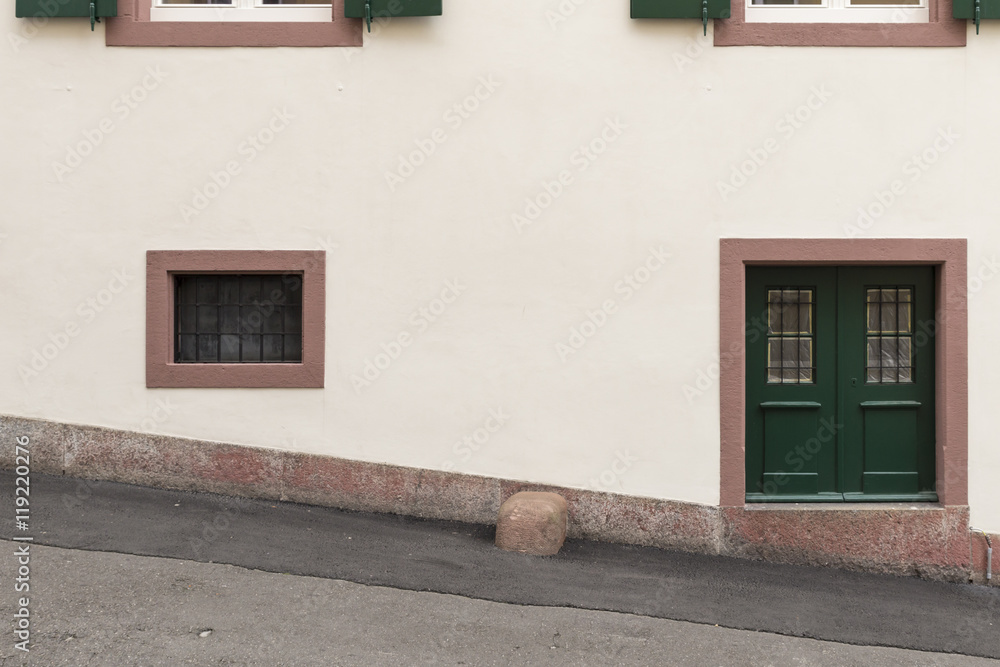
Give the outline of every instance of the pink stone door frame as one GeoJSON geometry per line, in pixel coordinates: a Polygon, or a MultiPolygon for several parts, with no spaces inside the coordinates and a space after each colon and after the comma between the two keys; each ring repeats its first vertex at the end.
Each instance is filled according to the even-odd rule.
{"type": "Polygon", "coordinates": [[[959,506],[968,504],[968,390],[967,241],[963,239],[721,239],[720,246],[720,409],[721,428],[720,504],[725,507],[743,507],[745,503],[745,267],[751,265],[935,265],[937,335],[935,355],[936,373],[935,402],[936,428],[935,460],[936,466],[936,488],[941,505],[959,506]]]}

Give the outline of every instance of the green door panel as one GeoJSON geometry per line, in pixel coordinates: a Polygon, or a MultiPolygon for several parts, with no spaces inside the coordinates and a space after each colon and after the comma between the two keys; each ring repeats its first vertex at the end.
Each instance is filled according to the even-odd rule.
{"type": "Polygon", "coordinates": [[[836,269],[750,267],[747,271],[748,294],[759,298],[747,298],[746,361],[747,411],[746,486],[748,500],[760,501],[775,500],[795,501],[810,495],[837,492],[837,450],[829,426],[835,419],[836,393],[836,318],[836,269]],[[785,289],[810,290],[814,309],[811,331],[815,371],[810,382],[791,384],[769,382],[768,357],[769,322],[768,291],[785,289]]]}
{"type": "Polygon", "coordinates": [[[934,469],[934,346],[935,320],[933,267],[842,267],[838,283],[838,298],[840,335],[838,371],[844,379],[840,383],[840,411],[843,427],[841,439],[845,462],[844,493],[853,495],[848,500],[878,499],[877,495],[886,494],[897,500],[901,494],[912,494],[912,500],[925,500],[933,495],[935,482],[934,469]],[[865,304],[867,290],[888,286],[912,290],[911,344],[912,350],[912,382],[884,383],[870,381],[866,374],[868,325],[865,304]],[[866,475],[866,473],[898,473],[901,479],[911,480],[904,491],[900,481],[889,482],[890,474],[866,475]]]}
{"type": "Polygon", "coordinates": [[[899,472],[870,472],[866,471],[863,475],[863,494],[887,494],[892,495],[915,494],[919,492],[919,482],[917,473],[899,472]]]}
{"type": "Polygon", "coordinates": [[[746,275],[746,501],[810,501],[937,500],[934,491],[934,267],[850,267],[748,267],[746,275]],[[775,326],[776,317],[785,317],[785,293],[798,306],[799,318],[791,329],[783,319],[775,326]],[[789,374],[782,364],[800,364],[807,348],[812,350],[812,370],[789,374]],[[784,355],[789,339],[801,348],[791,363],[784,355]],[[807,300],[812,310],[811,326],[803,325],[802,307],[807,300]],[[775,371],[776,349],[783,367],[775,371]]]}
{"type": "Polygon", "coordinates": [[[919,411],[915,408],[879,409],[875,410],[863,409],[863,464],[865,473],[912,472],[915,476],[918,463],[917,447],[918,443],[917,424],[919,411]]]}
{"type": "Polygon", "coordinates": [[[815,473],[781,473],[763,473],[763,489],[779,488],[782,496],[811,496],[819,493],[819,475],[815,473]]]}

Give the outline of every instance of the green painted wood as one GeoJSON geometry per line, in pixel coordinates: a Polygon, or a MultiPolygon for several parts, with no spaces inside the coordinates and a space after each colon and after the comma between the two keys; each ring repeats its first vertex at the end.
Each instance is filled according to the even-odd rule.
{"type": "MultiPolygon", "coordinates": [[[[954,0],[953,5],[953,17],[957,19],[975,19],[975,0],[954,0]]],[[[996,19],[1000,18],[1000,0],[980,0],[980,15],[981,19],[996,19]]]]}
{"type": "Polygon", "coordinates": [[[813,503],[820,502],[824,503],[839,502],[845,502],[844,494],[838,493],[782,494],[784,495],[769,496],[762,493],[748,493],[746,497],[746,503],[813,503]]]}
{"type": "Polygon", "coordinates": [[[939,499],[935,492],[918,492],[914,493],[893,494],[889,493],[848,493],[842,494],[844,502],[935,502],[939,499]]]}
{"type": "MultiPolygon", "coordinates": [[[[92,0],[16,0],[15,15],[20,18],[35,17],[91,17],[90,5],[92,0]]],[[[95,4],[95,17],[117,17],[117,0],[93,0],[95,4]]]]}
{"type": "MultiPolygon", "coordinates": [[[[684,18],[701,19],[703,10],[702,0],[631,0],[631,19],[667,18],[669,19],[684,18]]],[[[708,0],[708,18],[730,18],[731,14],[730,0],[708,0]]]]}
{"type": "Polygon", "coordinates": [[[765,490],[774,489],[779,489],[780,493],[774,495],[783,495],[794,494],[811,496],[818,493],[818,485],[819,475],[813,472],[793,473],[783,473],[763,473],[763,481],[764,495],[769,495],[765,490]]]}
{"type": "MultiPolygon", "coordinates": [[[[424,16],[439,16],[443,14],[442,0],[370,0],[371,13],[373,18],[413,17],[424,16]]],[[[345,0],[345,16],[349,18],[365,18],[365,0],[345,0]]]]}
{"type": "Polygon", "coordinates": [[[819,403],[815,402],[777,401],[768,401],[760,404],[760,407],[765,410],[770,409],[817,409],[823,406],[819,403]]]}
{"type": "Polygon", "coordinates": [[[836,466],[836,435],[826,426],[834,422],[836,411],[836,268],[803,268],[747,267],[746,332],[746,380],[747,402],[746,429],[746,493],[774,497],[803,495],[796,474],[815,475],[815,484],[809,488],[813,494],[837,491],[836,466]],[[767,290],[789,288],[813,289],[816,304],[814,354],[817,365],[814,384],[767,384],[767,290]]]}
{"type": "Polygon", "coordinates": [[[859,405],[864,409],[879,409],[902,408],[919,408],[922,404],[917,401],[864,401],[859,405]]]}
{"type": "Polygon", "coordinates": [[[864,472],[863,477],[863,494],[910,494],[919,492],[919,480],[917,472],[864,472]]]}
{"type": "Polygon", "coordinates": [[[796,502],[936,501],[934,458],[934,276],[932,267],[748,267],[746,307],[746,476],[747,502],[796,502]],[[782,288],[815,289],[816,375],[814,384],[767,384],[766,307],[767,290],[782,288]],[[914,293],[914,383],[880,384],[866,382],[867,336],[866,289],[881,286],[909,287],[914,293]]]}
{"type": "Polygon", "coordinates": [[[934,368],[935,340],[933,267],[843,267],[839,269],[838,298],[840,337],[838,372],[844,379],[840,384],[840,419],[843,424],[842,436],[844,464],[843,493],[882,493],[865,485],[865,473],[915,473],[918,481],[911,493],[934,492],[934,368]],[[910,287],[913,291],[914,307],[914,383],[888,384],[866,382],[867,334],[866,292],[868,288],[880,286],[910,287]]]}

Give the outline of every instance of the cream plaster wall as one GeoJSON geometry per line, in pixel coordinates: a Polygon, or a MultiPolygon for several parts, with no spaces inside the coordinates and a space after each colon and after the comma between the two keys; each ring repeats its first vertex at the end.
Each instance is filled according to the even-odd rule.
{"type": "MultiPolygon", "coordinates": [[[[108,48],[83,20],[53,21],[26,41],[10,38],[31,30],[10,11],[0,16],[0,91],[3,101],[0,231],[0,412],[256,445],[714,504],[719,498],[719,403],[713,365],[718,359],[718,241],[720,237],[843,237],[880,192],[900,178],[906,190],[862,236],[969,238],[969,271],[976,272],[1000,252],[997,187],[1000,27],[988,22],[966,49],[711,48],[697,21],[630,21],[627,0],[586,0],[553,26],[559,1],[448,2],[443,18],[390,21],[361,49],[108,48]],[[326,390],[146,390],[144,383],[144,251],[208,248],[308,249],[329,247],[326,390]],[[563,362],[555,347],[608,298],[619,307],[584,347],[563,362]],[[357,392],[350,379],[404,330],[415,339],[372,384],[357,392]],[[393,192],[384,176],[440,127],[448,138],[393,192]],[[517,229],[511,218],[566,169],[572,180],[532,224],[517,229]],[[673,256],[630,299],[614,287],[661,246],[673,256]],[[114,128],[78,167],[58,178],[53,167],[107,118],[114,128]],[[425,332],[410,318],[456,278],[466,289],[425,332]],[[746,184],[723,197],[718,187],[751,152],[778,146],[746,184]],[[905,163],[949,127],[958,137],[916,181],[905,163]],[[276,108],[294,117],[251,162],[240,145],[268,125],[276,108]],[[181,211],[232,160],[241,171],[201,212],[181,211]],[[481,427],[495,408],[510,417],[469,459],[454,444],[481,427]],[[457,128],[445,115],[489,78],[499,84],[457,128]],[[577,151],[612,122],[625,126],[584,172],[577,151]],[[80,329],[34,376],[23,372],[68,323],[80,329]],[[148,67],[165,75],[126,116],[119,100],[147,78],[148,67]],[[828,91],[798,128],[778,123],[808,102],[814,90],[828,91]],[[103,294],[117,270],[127,273],[124,290],[103,294]],[[85,301],[103,297],[108,303],[90,317],[85,301]]],[[[973,523],[1000,532],[1000,448],[992,420],[997,396],[1000,280],[985,280],[970,302],[970,477],[973,523]]]]}

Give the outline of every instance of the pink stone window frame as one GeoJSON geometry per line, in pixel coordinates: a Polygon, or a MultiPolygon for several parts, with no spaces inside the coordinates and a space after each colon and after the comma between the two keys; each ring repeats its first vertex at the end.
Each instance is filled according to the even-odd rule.
{"type": "Polygon", "coordinates": [[[151,0],[118,0],[118,17],[107,19],[106,46],[177,46],[200,47],[220,46],[267,47],[287,46],[294,47],[363,46],[362,20],[344,17],[344,0],[333,0],[331,22],[233,22],[217,21],[195,22],[155,22],[150,20],[151,0]]]}
{"type": "Polygon", "coordinates": [[[174,387],[263,388],[324,388],[325,370],[325,251],[195,250],[191,251],[147,251],[146,355],[146,386],[150,388],[174,387]],[[302,327],[302,363],[210,363],[206,364],[174,363],[174,275],[185,273],[219,273],[300,274],[303,280],[302,327]]]}
{"type": "Polygon", "coordinates": [[[952,18],[953,0],[929,0],[929,23],[749,23],[745,21],[745,0],[731,0],[731,18],[714,20],[714,46],[849,46],[872,47],[954,47],[967,45],[967,20],[952,18]]]}
{"type": "Polygon", "coordinates": [[[937,335],[935,355],[936,373],[935,400],[936,430],[935,459],[939,503],[946,506],[968,505],[968,385],[967,240],[959,239],[721,239],[720,246],[720,384],[721,456],[720,504],[725,507],[745,507],[745,321],[746,266],[843,265],[935,265],[937,335]]]}

